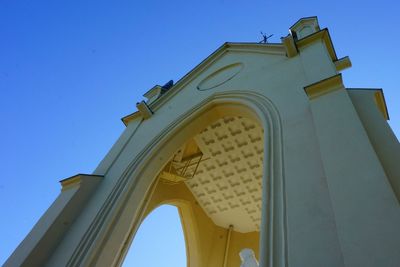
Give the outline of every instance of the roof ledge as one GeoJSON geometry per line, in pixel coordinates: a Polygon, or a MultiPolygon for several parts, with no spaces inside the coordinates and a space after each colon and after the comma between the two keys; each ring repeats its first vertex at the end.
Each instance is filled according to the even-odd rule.
{"type": "Polygon", "coordinates": [[[95,186],[101,181],[104,176],[100,175],[82,174],[78,174],[64,179],[60,181],[61,187],[62,185],[62,191],[65,191],[69,189],[82,186],[84,187],[91,186],[95,186]]]}
{"type": "Polygon", "coordinates": [[[356,90],[373,91],[374,93],[374,101],[377,106],[379,110],[382,114],[385,119],[386,120],[390,120],[390,119],[386,103],[383,91],[381,88],[347,88],[347,90],[356,91],[356,90]]]}
{"type": "Polygon", "coordinates": [[[136,104],[137,109],[144,119],[148,119],[149,118],[153,115],[153,111],[150,108],[146,103],[145,101],[141,101],[136,104]]]}
{"type": "Polygon", "coordinates": [[[381,112],[386,120],[390,120],[389,115],[387,108],[386,102],[384,96],[383,91],[382,89],[377,89],[374,95],[376,105],[377,103],[378,108],[381,112]]]}
{"type": "Polygon", "coordinates": [[[139,118],[142,118],[142,116],[139,111],[137,111],[135,112],[125,116],[122,118],[121,119],[121,120],[124,124],[126,126],[132,121],[133,121],[139,118]]]}
{"type": "Polygon", "coordinates": [[[350,58],[347,56],[342,58],[341,58],[335,61],[334,62],[336,70],[337,71],[341,71],[345,69],[350,68],[352,65],[350,58]]]}
{"type": "Polygon", "coordinates": [[[341,74],[337,74],[328,78],[312,84],[305,87],[304,88],[305,91],[310,100],[312,100],[319,97],[343,88],[344,88],[343,82],[341,74]]]}
{"type": "Polygon", "coordinates": [[[292,57],[296,56],[298,53],[298,52],[294,39],[292,35],[287,35],[289,36],[283,37],[281,39],[282,43],[285,48],[287,57],[291,58],[292,57]]]}

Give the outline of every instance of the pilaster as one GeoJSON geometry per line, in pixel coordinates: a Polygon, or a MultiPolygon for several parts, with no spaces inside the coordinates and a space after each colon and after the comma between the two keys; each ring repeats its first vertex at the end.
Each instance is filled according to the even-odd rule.
{"type": "Polygon", "coordinates": [[[392,266],[396,262],[400,262],[400,255],[398,251],[400,244],[400,232],[398,226],[400,222],[400,213],[399,206],[380,162],[371,144],[360,120],[344,86],[339,86],[341,80],[336,77],[331,78],[309,86],[304,89],[310,98],[310,106],[312,111],[323,164],[326,174],[336,220],[339,238],[346,266],[392,266]]]}

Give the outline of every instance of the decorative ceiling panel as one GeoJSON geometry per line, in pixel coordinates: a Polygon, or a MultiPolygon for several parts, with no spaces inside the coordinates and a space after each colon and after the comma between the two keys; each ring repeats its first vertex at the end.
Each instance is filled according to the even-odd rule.
{"type": "Polygon", "coordinates": [[[232,224],[237,232],[244,232],[258,231],[261,217],[261,189],[263,158],[263,129],[256,123],[247,118],[237,117],[224,117],[210,125],[194,138],[203,155],[203,159],[197,167],[196,174],[185,182],[203,209],[216,224],[222,227],[227,227],[232,224]]]}

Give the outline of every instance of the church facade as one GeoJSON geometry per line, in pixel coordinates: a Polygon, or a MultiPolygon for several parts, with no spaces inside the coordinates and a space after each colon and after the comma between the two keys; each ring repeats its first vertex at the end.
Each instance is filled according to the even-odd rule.
{"type": "Polygon", "coordinates": [[[4,266],[120,266],[141,223],[151,211],[163,204],[178,206],[185,238],[188,267],[240,266],[246,255],[254,255],[261,267],[308,266],[400,266],[400,145],[387,122],[389,118],[382,90],[365,88],[345,88],[341,72],[352,65],[348,57],[337,58],[328,29],[321,29],[316,17],[302,18],[290,28],[289,34],[278,43],[225,43],[178,82],[154,87],[144,95],[148,100],[137,103],[137,111],[123,118],[126,129],[92,174],[79,174],[61,181],[62,192],[6,262],[4,266]]]}

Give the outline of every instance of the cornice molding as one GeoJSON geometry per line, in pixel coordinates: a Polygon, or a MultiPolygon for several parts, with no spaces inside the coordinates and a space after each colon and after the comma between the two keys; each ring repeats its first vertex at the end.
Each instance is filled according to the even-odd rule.
{"type": "Polygon", "coordinates": [[[73,187],[79,186],[89,180],[98,182],[104,176],[100,175],[82,174],[76,174],[76,175],[69,177],[59,181],[62,187],[62,191],[68,190],[69,189],[73,187]]]}
{"type": "Polygon", "coordinates": [[[341,58],[335,61],[334,62],[336,70],[337,71],[341,71],[345,69],[350,68],[352,65],[350,58],[347,56],[342,58],[341,58]]]}
{"type": "Polygon", "coordinates": [[[305,91],[310,100],[312,100],[319,97],[327,94],[340,89],[344,89],[344,87],[341,74],[336,75],[312,84],[305,87],[304,88],[305,91]]]}
{"type": "Polygon", "coordinates": [[[331,38],[329,32],[327,28],[325,28],[321,30],[303,38],[297,41],[296,44],[298,49],[302,49],[301,48],[316,42],[317,41],[323,41],[325,45],[332,60],[332,61],[336,61],[338,60],[331,38]]]}
{"type": "Polygon", "coordinates": [[[138,111],[135,112],[125,116],[122,118],[121,119],[121,120],[124,124],[126,126],[132,121],[136,120],[137,119],[141,119],[143,118],[140,112],[138,111]]]}
{"type": "Polygon", "coordinates": [[[383,90],[381,89],[376,90],[376,91],[374,95],[375,101],[378,107],[378,108],[381,112],[386,120],[390,120],[389,115],[387,108],[386,102],[384,97],[383,90]]]}
{"type": "Polygon", "coordinates": [[[365,91],[374,91],[374,100],[379,110],[382,114],[386,120],[390,120],[390,118],[387,107],[383,91],[381,88],[347,88],[347,90],[354,91],[360,90],[365,91]]]}
{"type": "Polygon", "coordinates": [[[285,48],[287,57],[291,58],[292,57],[296,56],[298,53],[298,52],[294,39],[292,35],[287,35],[289,36],[283,37],[281,39],[282,43],[285,48]]]}

